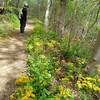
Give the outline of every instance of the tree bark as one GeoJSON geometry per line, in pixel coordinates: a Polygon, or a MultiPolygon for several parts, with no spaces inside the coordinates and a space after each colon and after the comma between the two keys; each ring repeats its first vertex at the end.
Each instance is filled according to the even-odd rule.
{"type": "Polygon", "coordinates": [[[19,6],[20,0],[17,0],[16,4],[16,8],[20,7],[19,6]]]}
{"type": "Polygon", "coordinates": [[[60,15],[59,22],[59,32],[62,36],[64,34],[65,26],[65,22],[66,10],[66,6],[67,0],[60,0],[60,13],[59,17],[60,15]]]}
{"type": "Polygon", "coordinates": [[[94,46],[93,53],[93,58],[95,61],[99,61],[100,63],[100,30],[98,33],[96,42],[94,46]]]}
{"type": "Polygon", "coordinates": [[[100,32],[99,30],[97,37],[97,39],[95,43],[93,51],[93,55],[90,61],[86,67],[84,71],[88,73],[92,72],[93,70],[97,70],[98,67],[96,66],[100,64],[100,32]]]}
{"type": "Polygon", "coordinates": [[[47,5],[47,7],[45,15],[45,24],[46,30],[48,28],[49,24],[49,19],[50,7],[52,3],[52,0],[48,0],[47,5]]]}
{"type": "Polygon", "coordinates": [[[88,28],[87,33],[88,33],[98,20],[99,15],[100,11],[100,1],[98,6],[97,4],[98,8],[95,20],[94,21],[90,27],[88,28]]]}

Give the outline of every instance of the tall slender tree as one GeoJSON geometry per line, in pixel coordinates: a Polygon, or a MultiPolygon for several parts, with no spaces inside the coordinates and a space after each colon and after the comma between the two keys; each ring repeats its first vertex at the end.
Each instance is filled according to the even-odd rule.
{"type": "Polygon", "coordinates": [[[66,6],[67,0],[60,0],[60,9],[59,22],[59,32],[60,34],[64,34],[65,26],[65,22],[66,10],[66,6]]]}
{"type": "Polygon", "coordinates": [[[50,7],[52,3],[52,0],[48,0],[47,5],[47,7],[45,15],[45,26],[47,30],[49,23],[49,19],[50,15],[49,17],[50,13],[50,7]]]}

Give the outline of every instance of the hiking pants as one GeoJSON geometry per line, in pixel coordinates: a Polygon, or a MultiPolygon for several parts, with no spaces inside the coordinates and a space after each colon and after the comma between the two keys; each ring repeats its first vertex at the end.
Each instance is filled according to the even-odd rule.
{"type": "Polygon", "coordinates": [[[20,32],[23,33],[24,33],[25,28],[26,24],[26,20],[24,20],[20,19],[20,32]]]}

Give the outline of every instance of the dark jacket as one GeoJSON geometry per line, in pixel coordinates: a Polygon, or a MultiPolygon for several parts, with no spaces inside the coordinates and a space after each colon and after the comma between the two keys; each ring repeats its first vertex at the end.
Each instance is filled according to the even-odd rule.
{"type": "Polygon", "coordinates": [[[25,6],[22,10],[21,19],[22,20],[26,21],[27,19],[27,8],[25,6]]]}

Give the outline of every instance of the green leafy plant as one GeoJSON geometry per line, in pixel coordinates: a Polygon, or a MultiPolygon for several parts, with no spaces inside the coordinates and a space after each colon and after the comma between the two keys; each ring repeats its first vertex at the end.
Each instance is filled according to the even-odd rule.
{"type": "MultiPolygon", "coordinates": [[[[74,100],[75,98],[76,97],[81,99],[79,100],[83,100],[83,96],[86,100],[88,100],[88,98],[93,98],[90,94],[92,93],[88,83],[93,84],[95,86],[99,86],[98,83],[94,82],[86,81],[85,79],[86,84],[88,84],[87,87],[87,88],[82,85],[80,81],[81,80],[80,77],[83,73],[82,71],[85,66],[86,66],[87,60],[89,58],[90,54],[87,53],[88,49],[83,46],[81,46],[81,42],[79,41],[75,41],[73,45],[73,43],[70,43],[70,48],[68,45],[69,40],[65,37],[61,39],[59,37],[57,34],[57,33],[45,30],[45,29],[41,23],[36,24],[35,22],[36,25],[31,36],[27,39],[27,48],[26,50],[28,54],[27,59],[27,67],[28,67],[27,71],[29,78],[29,79],[26,78],[22,79],[22,83],[20,79],[18,87],[21,87],[21,88],[20,92],[19,89],[15,91],[14,96],[16,97],[17,94],[18,98],[22,99],[22,93],[24,93],[27,97],[27,94],[25,94],[25,89],[22,87],[28,86],[29,86],[32,88],[31,95],[34,97],[31,99],[44,100],[66,100],[66,99],[70,100],[74,100]],[[89,95],[88,93],[86,97],[87,90],[88,92],[89,90],[89,95]],[[76,92],[76,95],[74,95],[74,92],[76,92]],[[83,92],[84,90],[84,94],[82,94],[83,92]]],[[[93,93],[95,94],[96,92],[94,91],[93,93]]]]}

